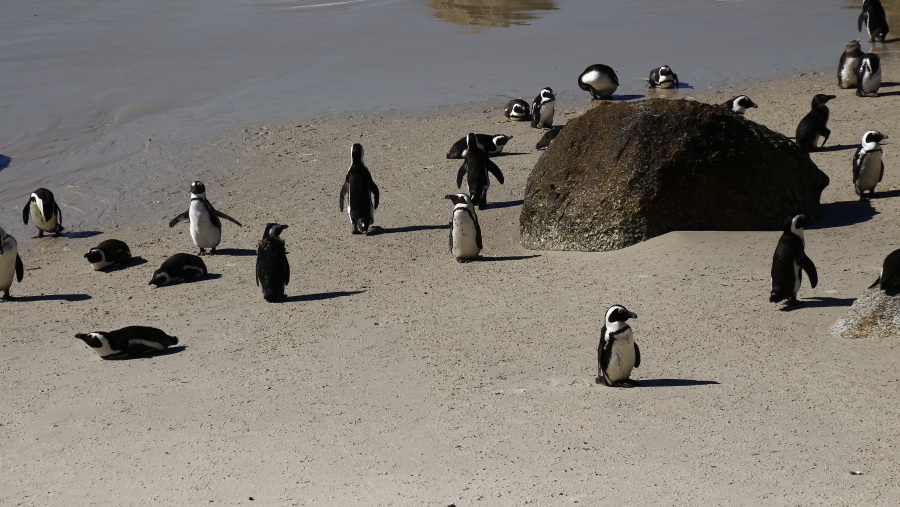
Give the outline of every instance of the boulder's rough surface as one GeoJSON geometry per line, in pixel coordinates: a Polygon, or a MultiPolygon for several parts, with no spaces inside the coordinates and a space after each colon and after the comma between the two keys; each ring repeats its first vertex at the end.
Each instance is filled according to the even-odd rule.
{"type": "Polygon", "coordinates": [[[535,166],[528,179],[520,220],[521,243],[529,249],[598,251],[623,248],[675,230],[779,230],[787,217],[802,213],[813,217],[820,214],[820,196],[830,179],[788,138],[720,107],[689,100],[651,99],[637,102],[603,103],[568,123],[535,166]]]}
{"type": "Polygon", "coordinates": [[[847,316],[839,320],[832,328],[833,334],[846,338],[859,339],[880,339],[892,337],[900,337],[900,295],[895,291],[885,292],[875,286],[869,289],[853,303],[848,312],[847,316]]]}

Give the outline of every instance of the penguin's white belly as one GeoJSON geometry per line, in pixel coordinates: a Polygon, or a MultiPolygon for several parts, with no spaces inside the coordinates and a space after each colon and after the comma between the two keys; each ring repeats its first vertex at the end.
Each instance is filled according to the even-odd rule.
{"type": "Polygon", "coordinates": [[[636,357],[633,336],[629,330],[627,332],[617,335],[611,351],[611,355],[609,363],[606,369],[606,376],[613,382],[617,382],[629,378],[635,363],[636,357]]]}
{"type": "Polygon", "coordinates": [[[199,248],[214,248],[220,243],[221,237],[221,228],[214,226],[211,220],[209,212],[201,202],[197,201],[191,203],[189,214],[190,224],[190,231],[193,242],[199,248]]]}
{"type": "Polygon", "coordinates": [[[879,181],[881,170],[881,152],[874,151],[869,153],[865,156],[861,165],[859,174],[856,186],[860,192],[869,190],[873,190],[879,181]]]}
{"type": "Polygon", "coordinates": [[[469,259],[476,258],[480,253],[480,249],[477,244],[475,223],[471,216],[465,211],[454,212],[451,235],[453,243],[452,253],[456,258],[465,259],[469,259]]]}
{"type": "Polygon", "coordinates": [[[0,254],[0,291],[4,291],[10,288],[13,282],[15,275],[15,261],[17,254],[17,242],[9,236],[3,244],[3,254],[0,254]]]}
{"type": "Polygon", "coordinates": [[[855,88],[857,85],[856,69],[859,64],[859,59],[849,59],[842,68],[840,74],[841,78],[840,82],[841,88],[847,89],[848,88],[855,88]]]}
{"type": "Polygon", "coordinates": [[[113,264],[113,263],[104,259],[105,260],[98,261],[100,262],[91,263],[92,268],[96,271],[102,270],[103,269],[113,264]]]}
{"type": "Polygon", "coordinates": [[[591,71],[582,76],[582,82],[592,87],[598,94],[602,95],[611,94],[618,87],[607,74],[596,71],[591,71]]]}
{"type": "Polygon", "coordinates": [[[674,87],[674,78],[670,76],[660,76],[659,82],[656,87],[666,89],[674,87]]]}
{"type": "Polygon", "coordinates": [[[54,211],[49,221],[45,220],[42,211],[42,206],[37,203],[40,203],[40,199],[36,199],[36,203],[30,207],[30,217],[32,221],[37,227],[39,229],[46,232],[55,232],[58,218],[58,214],[54,211]]]}
{"type": "Polygon", "coordinates": [[[882,79],[880,70],[873,74],[865,74],[863,77],[862,88],[865,93],[871,93],[876,92],[879,88],[881,84],[882,79]]]}
{"type": "Polygon", "coordinates": [[[541,107],[540,118],[542,122],[552,121],[552,118],[554,114],[554,104],[555,103],[551,102],[546,104],[541,107]]]}
{"type": "Polygon", "coordinates": [[[793,263],[794,273],[794,288],[793,293],[795,298],[798,293],[801,286],[801,267],[795,262],[793,263]]]}

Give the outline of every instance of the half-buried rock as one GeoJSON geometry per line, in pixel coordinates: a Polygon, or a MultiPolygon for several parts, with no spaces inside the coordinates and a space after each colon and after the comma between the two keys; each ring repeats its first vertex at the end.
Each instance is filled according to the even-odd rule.
{"type": "Polygon", "coordinates": [[[821,194],[830,179],[787,137],[716,106],[688,100],[651,99],[637,102],[604,103],[569,122],[535,166],[528,179],[519,223],[523,246],[532,249],[593,251],[620,249],[668,232],[679,230],[777,230],[789,215],[819,216],[821,194]]]}

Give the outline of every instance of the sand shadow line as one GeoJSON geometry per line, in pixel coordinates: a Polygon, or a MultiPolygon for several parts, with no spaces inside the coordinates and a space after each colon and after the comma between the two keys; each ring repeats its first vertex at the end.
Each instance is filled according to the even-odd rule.
{"type": "Polygon", "coordinates": [[[134,360],[149,359],[154,357],[165,356],[179,353],[185,350],[187,346],[179,345],[178,346],[170,347],[164,350],[156,352],[133,356],[131,355],[122,355],[108,358],[107,361],[125,361],[134,360]]]}
{"type": "Polygon", "coordinates": [[[485,209],[500,209],[518,206],[521,206],[525,201],[520,199],[521,200],[505,201],[501,201],[489,203],[485,206],[485,209]]]}
{"type": "Polygon", "coordinates": [[[71,239],[81,239],[88,238],[102,234],[102,231],[65,231],[61,233],[61,236],[71,239]]]}
{"type": "Polygon", "coordinates": [[[791,312],[807,308],[820,308],[843,307],[849,307],[855,300],[855,298],[814,297],[801,299],[799,304],[781,307],[781,311],[786,312],[791,312]]]}
{"type": "Polygon", "coordinates": [[[839,227],[851,225],[868,221],[880,213],[874,208],[868,200],[856,200],[852,201],[847,201],[828,203],[822,205],[822,216],[811,223],[809,229],[817,229],[839,227]]]}
{"type": "Polygon", "coordinates": [[[839,145],[833,145],[825,147],[822,147],[816,150],[816,152],[828,152],[848,150],[854,149],[858,147],[858,145],[837,144],[839,145]]]}
{"type": "Polygon", "coordinates": [[[638,387],[684,387],[710,385],[719,385],[720,383],[716,381],[708,380],[678,379],[650,379],[646,380],[640,380],[638,387]]]}
{"type": "Polygon", "coordinates": [[[51,301],[58,301],[77,302],[92,299],[91,295],[83,294],[49,294],[45,295],[36,295],[15,297],[10,299],[10,301],[17,302],[51,301]]]}
{"type": "Polygon", "coordinates": [[[286,297],[277,301],[277,303],[307,302],[314,301],[318,301],[350,296],[367,292],[360,289],[360,291],[340,291],[312,294],[307,294],[291,296],[286,297]]]}
{"type": "Polygon", "coordinates": [[[257,254],[256,249],[236,248],[225,248],[223,249],[217,249],[215,254],[210,256],[213,257],[220,255],[237,256],[241,257],[248,256],[252,256],[257,254]]]}
{"type": "Polygon", "coordinates": [[[369,235],[374,236],[385,234],[405,233],[432,230],[449,230],[449,224],[444,225],[420,225],[391,228],[374,227],[370,230],[369,235]]]}
{"type": "Polygon", "coordinates": [[[534,254],[532,255],[503,256],[487,257],[482,257],[478,258],[478,262],[497,262],[522,260],[534,258],[541,256],[538,254],[534,254]]]}

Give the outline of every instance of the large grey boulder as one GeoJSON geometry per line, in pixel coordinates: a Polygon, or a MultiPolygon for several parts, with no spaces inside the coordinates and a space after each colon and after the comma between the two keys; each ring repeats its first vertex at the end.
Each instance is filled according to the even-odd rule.
{"type": "Polygon", "coordinates": [[[635,102],[604,103],[569,122],[539,160],[528,179],[519,222],[523,246],[533,249],[596,251],[623,248],[675,230],[779,230],[787,217],[802,213],[812,217],[820,214],[820,196],[830,179],[790,139],[718,106],[687,100],[652,99],[635,102]]]}
{"type": "Polygon", "coordinates": [[[900,296],[894,291],[886,292],[876,287],[869,289],[852,304],[846,317],[839,320],[832,328],[832,333],[846,338],[861,339],[873,338],[878,339],[900,336],[900,296]]]}

